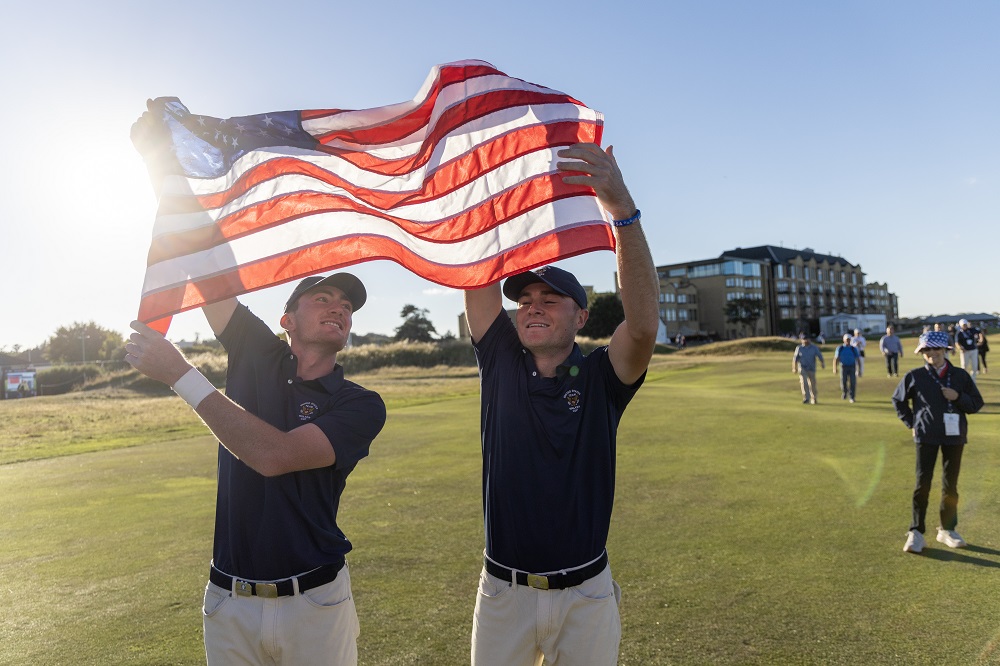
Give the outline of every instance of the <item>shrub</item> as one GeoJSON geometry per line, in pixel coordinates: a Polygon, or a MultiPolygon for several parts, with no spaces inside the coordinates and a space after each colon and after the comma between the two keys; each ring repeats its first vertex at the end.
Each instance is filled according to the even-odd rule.
{"type": "Polygon", "coordinates": [[[84,365],[58,365],[39,371],[36,378],[39,395],[55,395],[67,393],[81,386],[86,382],[102,374],[102,369],[96,364],[88,364],[84,365]]]}
{"type": "Polygon", "coordinates": [[[364,345],[347,349],[338,354],[338,361],[344,368],[346,373],[359,373],[377,369],[386,366],[432,367],[441,365],[448,366],[466,366],[475,365],[474,351],[468,342],[454,340],[439,342],[397,342],[385,345],[364,345]]]}

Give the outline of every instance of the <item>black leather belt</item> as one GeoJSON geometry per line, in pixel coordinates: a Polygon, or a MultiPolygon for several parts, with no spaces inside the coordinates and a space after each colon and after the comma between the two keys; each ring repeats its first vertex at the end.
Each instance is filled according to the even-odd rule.
{"type": "Polygon", "coordinates": [[[262,581],[249,581],[228,575],[213,566],[210,569],[210,581],[214,584],[225,589],[234,590],[240,596],[259,596],[265,598],[272,598],[295,595],[295,589],[293,583],[293,578],[298,580],[299,593],[328,583],[335,580],[344,563],[331,565],[325,565],[302,575],[291,578],[268,582],[262,581]]]}
{"type": "Polygon", "coordinates": [[[497,564],[487,558],[484,558],[485,569],[490,575],[508,581],[513,581],[512,576],[516,574],[517,584],[544,590],[563,589],[579,585],[602,572],[609,562],[606,551],[599,559],[590,564],[578,569],[564,573],[541,575],[512,570],[497,564]]]}

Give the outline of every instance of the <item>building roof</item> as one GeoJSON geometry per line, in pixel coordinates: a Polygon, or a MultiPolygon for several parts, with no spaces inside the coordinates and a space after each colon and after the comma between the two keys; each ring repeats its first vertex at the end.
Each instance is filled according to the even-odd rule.
{"type": "Polygon", "coordinates": [[[957,324],[958,321],[964,318],[971,322],[980,322],[985,321],[990,322],[995,321],[999,318],[996,315],[984,313],[972,313],[970,314],[948,315],[921,317],[915,317],[914,319],[924,321],[922,322],[932,324],[937,323],[948,324],[952,323],[957,324]]]}
{"type": "Polygon", "coordinates": [[[723,252],[720,258],[727,257],[764,260],[768,260],[776,264],[784,264],[797,257],[801,257],[805,261],[814,260],[818,263],[826,262],[832,265],[856,266],[839,256],[818,253],[809,248],[795,249],[765,245],[748,248],[737,248],[723,252]]]}

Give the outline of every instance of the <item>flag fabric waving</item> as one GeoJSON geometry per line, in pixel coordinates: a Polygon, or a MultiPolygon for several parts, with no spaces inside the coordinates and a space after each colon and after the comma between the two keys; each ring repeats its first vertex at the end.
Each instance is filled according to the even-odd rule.
{"type": "Polygon", "coordinates": [[[588,251],[614,248],[614,238],[591,188],[564,184],[555,167],[557,149],[580,142],[600,142],[604,118],[570,96],[508,76],[483,61],[464,61],[434,67],[413,101],[361,111],[329,110],[288,111],[222,119],[193,114],[175,98],[158,98],[150,106],[162,138],[165,167],[138,318],[166,333],[171,315],[243,293],[364,261],[389,258],[434,283],[457,288],[482,287],[519,272],[588,251]]]}

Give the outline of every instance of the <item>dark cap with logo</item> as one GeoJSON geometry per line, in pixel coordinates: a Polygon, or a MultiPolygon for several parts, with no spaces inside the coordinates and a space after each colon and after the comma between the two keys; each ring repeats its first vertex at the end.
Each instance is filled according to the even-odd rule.
{"type": "Polygon", "coordinates": [[[541,282],[546,284],[557,293],[571,298],[583,309],[587,309],[587,293],[573,274],[557,267],[548,266],[515,275],[507,279],[503,287],[503,292],[510,300],[518,301],[522,291],[528,285],[541,282]]]}
{"type": "Polygon", "coordinates": [[[333,274],[325,277],[321,276],[311,276],[304,279],[298,284],[286,302],[284,312],[288,312],[291,306],[306,292],[314,288],[328,285],[338,288],[346,294],[351,303],[352,310],[356,312],[365,304],[367,296],[363,283],[353,274],[344,272],[333,274]]]}

